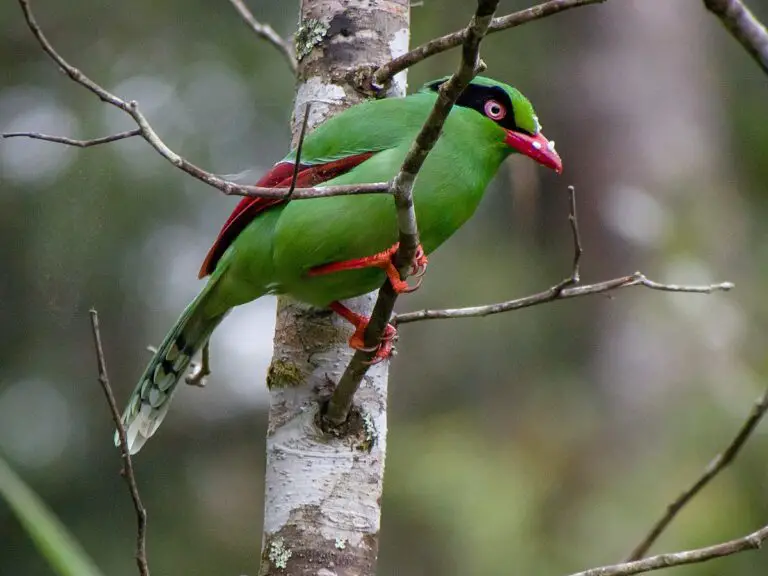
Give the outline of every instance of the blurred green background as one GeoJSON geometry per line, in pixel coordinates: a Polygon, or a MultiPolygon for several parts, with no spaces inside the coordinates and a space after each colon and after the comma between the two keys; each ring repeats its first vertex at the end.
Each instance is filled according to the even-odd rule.
{"type": "MultiPolygon", "coordinates": [[[[572,11],[487,38],[483,53],[491,75],[516,85],[534,102],[548,137],[556,140],[567,171],[560,179],[526,161],[514,160],[501,171],[475,218],[433,258],[421,291],[399,301],[399,310],[478,304],[521,296],[546,288],[568,273],[571,259],[566,184],[576,185],[585,250],[582,279],[593,282],[641,269],[655,280],[673,282],[735,281],[736,291],[711,296],[666,294],[637,288],[588,299],[572,300],[483,319],[404,326],[392,370],[389,444],[379,574],[418,575],[563,574],[624,558],[670,502],[730,439],[768,382],[768,229],[768,79],[697,0],[613,0],[603,5],[572,11]]],[[[133,575],[134,518],[111,438],[112,425],[98,385],[87,311],[98,307],[112,382],[122,406],[147,360],[146,344],[157,343],[201,284],[195,279],[199,264],[234,202],[172,168],[138,138],[87,150],[13,138],[0,145],[0,452],[68,524],[107,575],[133,575]]],[[[37,0],[39,22],[62,55],[121,97],[138,101],[166,143],[195,163],[250,182],[287,151],[294,81],[277,51],[255,38],[226,1],[179,0],[118,2],[37,0]]],[[[212,339],[214,375],[206,390],[183,389],[161,432],[136,459],[137,473],[149,517],[149,560],[155,574],[254,574],[258,571],[267,397],[264,382],[274,323],[274,300],[264,299],[232,314],[212,339]]],[[[0,2],[0,131],[33,130],[88,139],[133,127],[129,120],[62,76],[36,45],[15,2],[0,2]]],[[[761,427],[736,464],[690,505],[653,550],[699,547],[741,535],[768,522],[767,426],[761,427]]],[[[6,506],[0,503],[0,575],[51,574],[6,506]]],[[[464,25],[473,5],[457,0],[429,0],[412,10],[412,45],[464,25]]],[[[677,576],[765,575],[767,551],[675,570],[677,576]]],[[[255,14],[286,36],[295,30],[296,2],[251,2],[255,14]]],[[[458,54],[452,51],[410,69],[410,87],[453,71],[458,54]]],[[[502,1],[503,13],[527,6],[527,1],[502,1]]],[[[766,3],[753,0],[756,15],[768,18],[766,3]]]]}

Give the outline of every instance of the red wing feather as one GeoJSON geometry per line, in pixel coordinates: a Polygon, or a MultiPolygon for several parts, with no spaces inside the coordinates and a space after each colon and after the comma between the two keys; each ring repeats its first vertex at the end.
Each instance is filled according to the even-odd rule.
{"type": "MultiPolygon", "coordinates": [[[[271,207],[284,203],[284,199],[274,198],[244,197],[237,205],[223,226],[216,240],[206,256],[200,269],[198,278],[202,278],[212,273],[221,257],[241,231],[256,217],[271,207]]],[[[301,165],[296,180],[296,187],[311,187],[322,183],[347,172],[372,156],[374,152],[366,152],[323,164],[311,165],[301,165]]],[[[293,176],[294,164],[290,162],[281,162],[276,165],[256,183],[256,186],[274,188],[289,188],[293,176]]]]}

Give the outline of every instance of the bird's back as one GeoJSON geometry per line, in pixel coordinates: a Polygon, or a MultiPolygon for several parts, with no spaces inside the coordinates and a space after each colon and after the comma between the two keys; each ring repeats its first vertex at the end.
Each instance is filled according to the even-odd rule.
{"type": "MultiPolygon", "coordinates": [[[[373,269],[344,272],[308,279],[305,274],[310,268],[324,264],[368,256],[386,249],[397,241],[398,233],[394,203],[390,196],[383,194],[357,196],[342,196],[294,202],[283,208],[275,229],[273,253],[277,281],[286,292],[317,305],[367,292],[382,284],[384,277],[380,270],[373,269]]],[[[422,243],[426,252],[431,252],[446,240],[472,215],[488,183],[508,152],[493,140],[495,127],[474,111],[466,109],[454,109],[446,123],[443,134],[425,162],[414,185],[414,200],[422,243]]],[[[327,182],[326,185],[384,182],[391,180],[396,174],[435,101],[435,95],[419,93],[402,100],[383,100],[353,108],[354,114],[342,114],[315,138],[308,138],[305,145],[312,158],[333,159],[335,154],[348,154],[378,148],[379,152],[347,173],[327,182]],[[345,150],[334,149],[330,143],[335,136],[345,143],[345,150]],[[363,131],[359,129],[367,117],[369,123],[363,131]],[[354,133],[341,137],[347,130],[354,133]]]]}

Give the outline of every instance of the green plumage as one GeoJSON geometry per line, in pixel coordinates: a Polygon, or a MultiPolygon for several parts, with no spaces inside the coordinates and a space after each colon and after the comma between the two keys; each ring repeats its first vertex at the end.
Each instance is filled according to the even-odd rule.
{"type": "MultiPolygon", "coordinates": [[[[269,208],[253,219],[227,248],[203,291],[185,310],[146,369],[123,416],[131,452],[137,452],[163,419],[173,392],[189,361],[230,309],[268,293],[285,294],[322,308],[331,302],[364,294],[381,286],[386,277],[382,269],[368,268],[308,277],[307,272],[315,266],[369,256],[392,246],[399,239],[392,197],[382,194],[300,200],[269,208]]],[[[513,150],[505,143],[506,129],[474,107],[455,106],[446,121],[442,135],[427,158],[414,185],[413,196],[422,245],[426,254],[435,250],[471,217],[501,163],[513,150]]],[[[351,108],[324,123],[305,137],[301,159],[302,165],[322,164],[368,152],[375,152],[369,159],[323,185],[371,183],[389,181],[396,175],[412,143],[435,103],[436,93],[428,85],[423,91],[404,98],[370,101],[351,108]]],[[[531,105],[515,88],[481,77],[472,83],[480,89],[502,90],[508,95],[516,125],[533,134],[538,134],[538,124],[531,105]]],[[[293,152],[283,161],[295,161],[293,152]]]]}

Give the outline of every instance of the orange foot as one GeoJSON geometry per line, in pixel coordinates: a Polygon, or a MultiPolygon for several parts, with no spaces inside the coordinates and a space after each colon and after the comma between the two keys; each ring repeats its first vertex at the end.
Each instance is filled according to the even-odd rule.
{"type": "Polygon", "coordinates": [[[370,364],[376,364],[388,358],[392,355],[393,347],[393,341],[397,334],[396,329],[388,323],[380,343],[372,347],[365,347],[364,336],[366,328],[369,322],[369,318],[358,314],[354,312],[339,302],[332,302],[329,306],[332,310],[344,318],[355,326],[355,331],[349,341],[349,346],[356,350],[371,352],[375,351],[375,356],[371,359],[370,364]]]}
{"type": "Polygon", "coordinates": [[[309,271],[308,276],[316,276],[334,272],[372,267],[380,268],[384,270],[395,292],[399,294],[413,292],[419,288],[429,260],[419,244],[411,266],[410,275],[418,279],[417,283],[413,286],[401,279],[398,271],[392,261],[399,246],[398,242],[390,248],[371,256],[332,263],[315,267],[309,271]]]}

